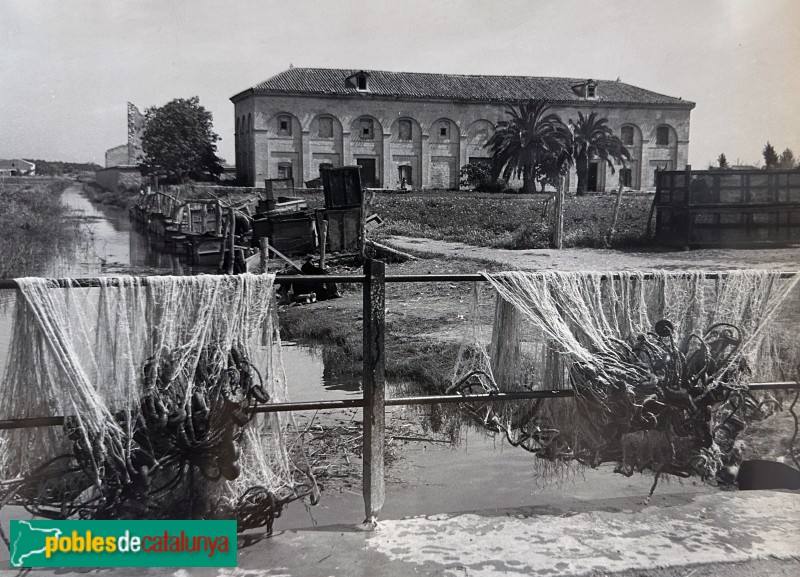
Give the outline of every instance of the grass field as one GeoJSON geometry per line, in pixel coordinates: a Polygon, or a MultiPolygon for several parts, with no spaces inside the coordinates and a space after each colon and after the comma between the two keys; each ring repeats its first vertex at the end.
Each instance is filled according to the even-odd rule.
{"type": "MultiPolygon", "coordinates": [[[[548,196],[542,195],[491,194],[464,192],[426,192],[406,194],[376,194],[372,203],[372,211],[380,215],[386,223],[378,230],[380,235],[402,235],[460,242],[477,246],[512,249],[544,248],[549,245],[553,207],[546,205],[548,196]]],[[[614,195],[594,195],[585,197],[568,196],[565,205],[564,226],[566,247],[602,247],[612,223],[615,199],[614,195]]],[[[612,247],[628,247],[646,244],[645,235],[652,196],[636,194],[623,197],[612,247]]]]}
{"type": "Polygon", "coordinates": [[[39,274],[50,260],[58,255],[73,249],[81,236],[78,223],[67,219],[67,209],[61,202],[59,196],[70,182],[66,180],[53,180],[46,182],[26,183],[22,182],[6,183],[0,184],[0,279],[39,274]]]}

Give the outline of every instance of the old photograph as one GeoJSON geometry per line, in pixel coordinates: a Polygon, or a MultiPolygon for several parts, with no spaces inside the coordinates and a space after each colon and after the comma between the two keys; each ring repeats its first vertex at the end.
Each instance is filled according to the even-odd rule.
{"type": "Polygon", "coordinates": [[[0,21],[0,574],[206,577],[497,576],[735,577],[800,575],[800,124],[795,98],[800,94],[800,4],[792,0],[605,0],[340,0],[238,0],[3,0],[0,21]]]}

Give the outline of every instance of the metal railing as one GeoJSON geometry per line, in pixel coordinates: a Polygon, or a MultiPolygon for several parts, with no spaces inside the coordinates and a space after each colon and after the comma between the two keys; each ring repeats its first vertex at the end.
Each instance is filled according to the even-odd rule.
{"type": "MultiPolygon", "coordinates": [[[[502,402],[516,400],[575,397],[574,389],[564,389],[509,392],[505,393],[436,395],[386,398],[385,327],[385,283],[478,282],[488,280],[481,274],[385,275],[385,263],[375,260],[366,260],[363,275],[283,275],[276,278],[276,283],[306,284],[325,283],[361,284],[363,288],[363,346],[362,397],[321,401],[273,403],[257,406],[254,410],[261,413],[309,410],[363,408],[363,497],[365,505],[366,523],[375,525],[385,500],[385,469],[384,464],[385,408],[389,406],[476,402],[502,402]]],[[[64,416],[0,420],[0,430],[64,425],[64,416]]],[[[101,282],[98,278],[50,279],[54,287],[99,287],[101,282]]],[[[800,388],[798,381],[750,383],[750,390],[794,390],[800,388]]],[[[0,280],[0,290],[18,289],[16,280],[0,280]]],[[[711,280],[724,277],[726,273],[708,273],[704,277],[711,280]]],[[[798,273],[781,271],[780,278],[789,278],[798,273]]],[[[146,286],[148,280],[145,276],[142,280],[146,286]]],[[[653,278],[645,273],[644,278],[653,278]]]]}

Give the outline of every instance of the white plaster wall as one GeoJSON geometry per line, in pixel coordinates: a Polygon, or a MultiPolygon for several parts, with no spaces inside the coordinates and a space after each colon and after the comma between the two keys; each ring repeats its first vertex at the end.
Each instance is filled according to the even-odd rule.
{"type": "MultiPolygon", "coordinates": [[[[340,97],[276,95],[246,95],[235,102],[235,118],[252,113],[255,120],[254,131],[237,140],[237,159],[243,158],[247,165],[242,169],[237,165],[237,176],[247,176],[247,185],[263,187],[263,179],[274,177],[277,170],[275,159],[292,153],[299,166],[294,172],[297,187],[305,180],[315,177],[320,158],[339,158],[342,165],[353,165],[358,156],[375,158],[381,186],[398,186],[398,166],[404,162],[412,163],[415,185],[430,188],[433,158],[438,164],[454,158],[455,173],[472,157],[489,157],[478,128],[485,127],[485,137],[490,137],[495,124],[505,117],[505,105],[498,103],[470,103],[442,101],[405,101],[397,99],[377,99],[365,93],[350,98],[340,97]],[[320,142],[314,135],[314,121],[321,114],[330,115],[338,121],[333,142],[320,142]],[[280,137],[270,132],[269,122],[279,113],[291,114],[296,121],[291,138],[280,137]],[[400,117],[414,119],[414,137],[411,143],[397,142],[395,128],[400,117]],[[375,125],[375,138],[370,141],[361,139],[354,125],[360,116],[373,117],[375,125]],[[452,122],[450,142],[442,142],[435,130],[435,123],[442,118],[452,122]]],[[[588,105],[584,107],[552,106],[553,110],[565,121],[578,118],[578,109],[588,114],[594,111],[607,120],[617,136],[625,123],[635,126],[641,134],[639,173],[632,178],[644,189],[652,188],[652,167],[654,162],[671,162],[673,169],[683,169],[688,155],[690,109],[588,105]],[[656,127],[667,124],[671,129],[671,140],[668,146],[655,145],[656,127]]],[[[602,170],[599,180],[609,189],[617,188],[618,176],[602,170]]],[[[570,179],[573,189],[577,180],[573,171],[570,179]]]]}

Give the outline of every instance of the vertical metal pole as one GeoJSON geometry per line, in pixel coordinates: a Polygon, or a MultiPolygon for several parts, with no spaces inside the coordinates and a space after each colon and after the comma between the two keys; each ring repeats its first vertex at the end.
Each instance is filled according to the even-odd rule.
{"type": "Polygon", "coordinates": [[[364,526],[369,529],[375,527],[385,499],[384,472],[385,402],[385,263],[374,260],[366,260],[364,265],[365,281],[363,288],[363,391],[365,402],[363,413],[364,429],[363,456],[363,493],[366,517],[364,526]]]}

